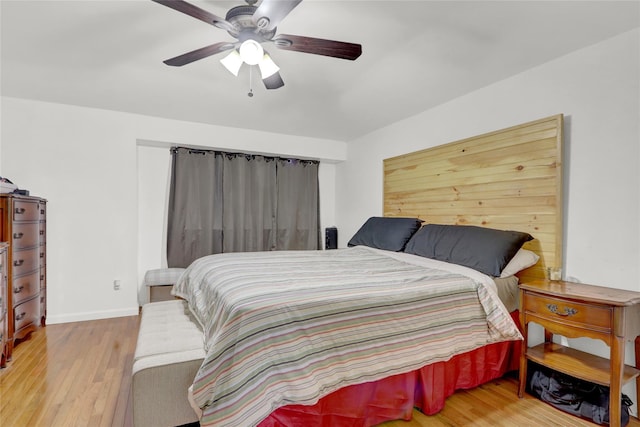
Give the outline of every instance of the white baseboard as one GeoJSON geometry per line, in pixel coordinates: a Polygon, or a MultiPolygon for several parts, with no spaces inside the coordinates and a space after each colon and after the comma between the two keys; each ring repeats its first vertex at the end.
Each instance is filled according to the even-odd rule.
{"type": "Polygon", "coordinates": [[[139,314],[139,308],[136,304],[134,307],[123,309],[88,312],[76,313],[60,315],[48,315],[46,319],[46,324],[55,324],[104,319],[110,318],[130,316],[134,316],[139,314]]]}

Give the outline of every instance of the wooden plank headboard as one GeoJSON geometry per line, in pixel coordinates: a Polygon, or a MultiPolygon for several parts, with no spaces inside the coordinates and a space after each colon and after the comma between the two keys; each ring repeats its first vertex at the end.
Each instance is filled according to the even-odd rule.
{"type": "Polygon", "coordinates": [[[547,267],[561,267],[563,263],[562,167],[563,115],[550,117],[501,130],[384,160],[384,216],[418,217],[428,223],[470,225],[529,232],[535,239],[524,246],[540,255],[540,262],[518,275],[522,278],[543,278],[547,267]]]}

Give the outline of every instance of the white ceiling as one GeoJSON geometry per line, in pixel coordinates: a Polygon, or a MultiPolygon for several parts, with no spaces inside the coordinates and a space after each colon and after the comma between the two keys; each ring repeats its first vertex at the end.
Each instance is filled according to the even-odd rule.
{"type": "MultiPolygon", "coordinates": [[[[168,67],[161,61],[219,41],[233,41],[227,32],[149,0],[41,0],[1,0],[1,95],[137,113],[154,116],[296,135],[347,141],[568,53],[640,26],[640,3],[636,1],[352,1],[304,0],[281,22],[277,32],[359,43],[363,45],[363,54],[355,62],[320,56],[268,48],[285,82],[285,87],[267,92],[254,71],[253,98],[248,98],[249,74],[246,64],[236,79],[218,62],[225,54],[213,56],[182,67],[168,67]]],[[[207,0],[191,2],[219,16],[240,2],[207,0]]]]}

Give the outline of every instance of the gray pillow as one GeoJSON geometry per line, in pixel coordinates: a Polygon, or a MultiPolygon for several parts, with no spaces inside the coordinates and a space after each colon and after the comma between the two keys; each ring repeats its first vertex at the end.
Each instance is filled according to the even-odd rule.
{"type": "Polygon", "coordinates": [[[374,248],[397,252],[403,250],[406,244],[414,233],[421,227],[422,220],[415,218],[385,217],[370,217],[362,226],[351,239],[348,243],[348,246],[362,245],[374,248]]]}
{"type": "Polygon", "coordinates": [[[506,265],[525,242],[534,239],[527,233],[512,231],[506,231],[473,226],[427,224],[414,234],[406,246],[404,252],[434,259],[466,266],[491,276],[499,276],[506,265]]]}

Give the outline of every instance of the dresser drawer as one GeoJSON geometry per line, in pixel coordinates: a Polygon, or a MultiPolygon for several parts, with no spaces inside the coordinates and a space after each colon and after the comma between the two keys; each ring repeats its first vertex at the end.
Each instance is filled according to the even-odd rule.
{"type": "Polygon", "coordinates": [[[40,244],[42,244],[46,243],[46,222],[40,222],[39,225],[39,240],[40,244]]]}
{"type": "Polygon", "coordinates": [[[46,288],[46,268],[43,266],[41,266],[39,273],[40,290],[46,288]]]}
{"type": "Polygon", "coordinates": [[[36,201],[20,200],[14,200],[13,219],[15,221],[38,221],[40,218],[40,212],[39,205],[41,204],[36,201]]]}
{"type": "Polygon", "coordinates": [[[45,221],[46,219],[46,202],[39,202],[38,204],[39,216],[39,220],[41,221],[45,221]]]}
{"type": "Polygon", "coordinates": [[[25,300],[30,298],[38,294],[40,288],[39,271],[36,271],[31,274],[13,279],[12,289],[13,295],[13,302],[14,306],[25,300]]]}
{"type": "Polygon", "coordinates": [[[39,245],[39,223],[15,223],[13,227],[12,242],[12,248],[17,249],[32,247],[39,245]]]}
{"type": "Polygon", "coordinates": [[[524,308],[526,312],[535,314],[540,317],[550,320],[566,323],[570,323],[575,326],[590,329],[594,327],[609,330],[613,328],[613,321],[612,310],[610,306],[588,305],[563,299],[557,299],[552,297],[528,293],[524,303],[524,308]]]}
{"type": "Polygon", "coordinates": [[[41,245],[39,248],[38,253],[38,257],[39,261],[38,265],[41,267],[46,265],[46,247],[45,245],[41,245]]]}
{"type": "Polygon", "coordinates": [[[17,333],[20,329],[32,324],[38,324],[40,316],[39,312],[40,306],[40,299],[36,297],[26,301],[16,306],[13,311],[14,321],[14,329],[17,333]]]}
{"type": "Polygon", "coordinates": [[[12,264],[13,266],[13,277],[28,273],[39,268],[40,264],[40,258],[39,258],[41,249],[38,247],[32,249],[26,250],[22,250],[14,251],[13,254],[12,264]]]}

